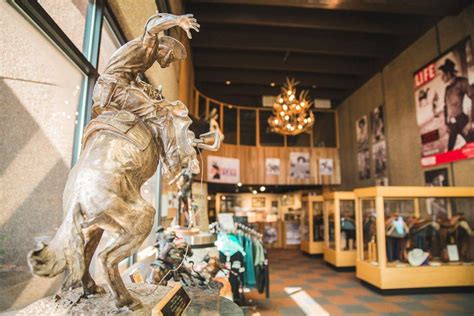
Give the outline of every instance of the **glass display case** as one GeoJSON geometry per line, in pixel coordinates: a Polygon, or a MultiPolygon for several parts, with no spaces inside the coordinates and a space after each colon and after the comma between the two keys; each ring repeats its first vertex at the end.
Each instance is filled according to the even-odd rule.
{"type": "Polygon", "coordinates": [[[306,253],[311,254],[323,254],[324,232],[323,207],[323,197],[316,195],[308,195],[307,197],[303,197],[302,203],[303,209],[303,214],[301,222],[301,232],[304,234],[301,242],[301,250],[306,253]]]}
{"type": "Polygon", "coordinates": [[[356,243],[355,200],[355,196],[353,192],[328,192],[323,195],[324,201],[324,225],[325,229],[323,253],[325,261],[337,267],[346,267],[355,266],[356,260],[356,243]]]}
{"type": "Polygon", "coordinates": [[[391,289],[466,286],[474,286],[474,235],[472,229],[474,225],[474,187],[373,187],[354,190],[356,201],[356,225],[357,251],[356,276],[361,279],[381,289],[391,289]]]}

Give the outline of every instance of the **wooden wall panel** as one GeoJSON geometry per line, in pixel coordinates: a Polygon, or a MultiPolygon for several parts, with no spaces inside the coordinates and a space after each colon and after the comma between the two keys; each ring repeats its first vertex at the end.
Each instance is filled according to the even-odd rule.
{"type": "Polygon", "coordinates": [[[242,146],[222,144],[220,150],[216,152],[203,151],[203,164],[204,180],[207,181],[207,156],[209,155],[240,159],[240,179],[243,184],[287,185],[339,185],[341,181],[339,152],[337,148],[282,147],[252,146],[242,146]],[[290,171],[289,160],[290,152],[308,152],[310,155],[310,167],[311,173],[309,179],[294,179],[290,178],[289,169],[290,171]],[[266,176],[265,163],[266,158],[280,158],[280,176],[266,176]],[[329,158],[334,160],[334,172],[332,176],[323,176],[319,174],[319,158],[329,158]]]}

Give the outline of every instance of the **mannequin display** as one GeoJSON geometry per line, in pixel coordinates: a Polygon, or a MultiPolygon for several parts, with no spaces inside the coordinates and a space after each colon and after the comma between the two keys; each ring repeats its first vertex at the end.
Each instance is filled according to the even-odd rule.
{"type": "Polygon", "coordinates": [[[386,221],[385,225],[386,229],[387,256],[388,262],[392,262],[398,260],[402,262],[407,262],[407,255],[406,251],[408,238],[406,238],[409,232],[409,228],[402,216],[394,212],[386,221]]]}

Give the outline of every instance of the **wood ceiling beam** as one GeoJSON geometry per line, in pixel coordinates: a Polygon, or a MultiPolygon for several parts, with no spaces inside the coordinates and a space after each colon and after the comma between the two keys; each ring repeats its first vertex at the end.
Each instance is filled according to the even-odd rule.
{"type": "Polygon", "coordinates": [[[373,73],[377,70],[378,60],[322,55],[290,54],[284,62],[285,53],[245,51],[237,51],[193,48],[193,62],[196,67],[223,68],[234,68],[256,70],[273,70],[316,73],[356,75],[365,75],[373,73]]]}
{"type": "Polygon", "coordinates": [[[310,10],[298,8],[268,7],[270,6],[250,6],[207,4],[190,5],[188,10],[193,13],[200,23],[231,24],[296,28],[302,28],[322,30],[332,30],[380,34],[411,35],[416,28],[423,28],[434,23],[435,18],[431,17],[424,17],[409,15],[403,16],[403,23],[401,23],[401,16],[393,14],[384,14],[327,10],[310,10]]]}
{"type": "Polygon", "coordinates": [[[310,86],[315,85],[319,88],[353,89],[361,83],[362,78],[353,76],[343,75],[319,74],[295,72],[290,73],[286,72],[233,69],[222,69],[196,68],[195,72],[196,76],[196,82],[209,83],[223,83],[229,80],[234,84],[270,85],[272,82],[279,87],[285,82],[286,77],[290,76],[295,78],[299,81],[301,86],[310,86]]]}
{"type": "Polygon", "coordinates": [[[257,28],[252,27],[222,28],[216,29],[207,24],[202,26],[201,32],[196,34],[191,42],[193,47],[202,48],[218,48],[242,50],[274,51],[287,52],[313,53],[342,56],[352,56],[381,58],[393,50],[399,43],[397,39],[387,36],[378,36],[366,34],[338,32],[324,32],[311,30],[307,31],[291,29],[277,28],[257,28]]]}
{"type": "MultiPolygon", "coordinates": [[[[219,83],[199,83],[197,86],[200,91],[211,97],[216,94],[223,95],[236,95],[253,96],[274,95],[278,95],[280,91],[280,87],[275,86],[275,87],[257,85],[233,84],[228,85],[219,83]]],[[[337,99],[342,99],[348,92],[348,90],[323,88],[319,89],[318,88],[314,89],[309,88],[311,97],[314,98],[337,99]]],[[[302,89],[308,89],[308,87],[299,87],[298,92],[302,89]]]]}
{"type": "Polygon", "coordinates": [[[471,2],[471,0],[407,0],[385,1],[349,0],[191,0],[191,3],[229,4],[250,5],[293,7],[311,9],[321,9],[334,10],[355,11],[378,12],[404,14],[412,14],[428,16],[443,16],[456,13],[471,2]]]}

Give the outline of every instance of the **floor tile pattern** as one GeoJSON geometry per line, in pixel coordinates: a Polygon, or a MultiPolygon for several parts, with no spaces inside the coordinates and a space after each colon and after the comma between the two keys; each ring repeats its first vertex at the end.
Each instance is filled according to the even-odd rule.
{"type": "Polygon", "coordinates": [[[269,251],[270,271],[270,282],[271,286],[270,299],[265,299],[265,296],[254,291],[245,295],[249,302],[254,307],[246,310],[249,316],[257,312],[261,315],[286,315],[295,316],[304,314],[297,305],[284,290],[285,287],[301,287],[332,316],[343,315],[385,315],[408,316],[427,315],[432,316],[443,315],[474,315],[474,293],[461,293],[411,294],[402,292],[401,294],[382,294],[368,287],[357,279],[354,271],[346,271],[340,272],[327,265],[322,258],[305,255],[296,250],[275,250],[269,251]]]}

